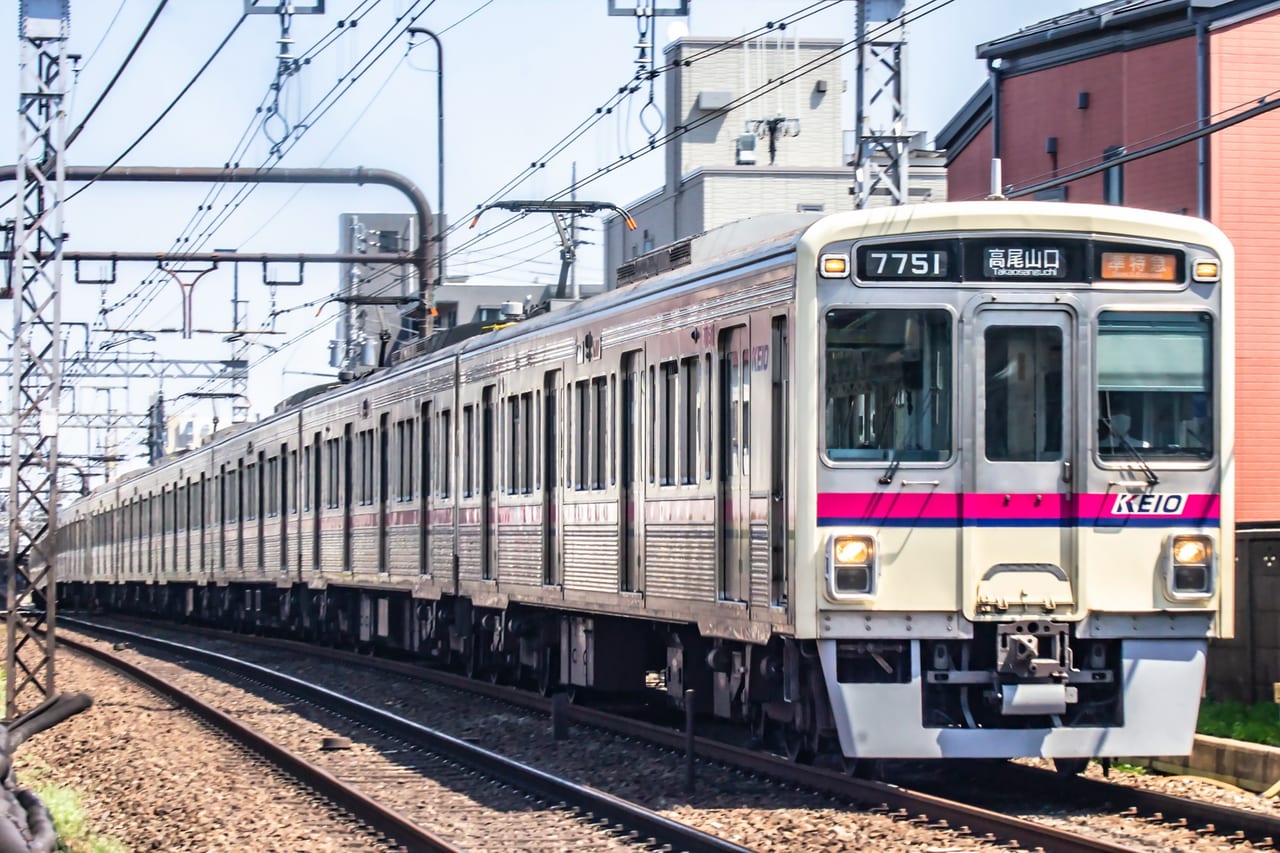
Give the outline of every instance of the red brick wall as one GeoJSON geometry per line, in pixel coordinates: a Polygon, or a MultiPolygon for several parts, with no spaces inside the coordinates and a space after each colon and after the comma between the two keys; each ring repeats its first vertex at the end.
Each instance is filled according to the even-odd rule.
{"type": "MultiPolygon", "coordinates": [[[[1041,71],[1005,78],[1001,86],[1001,150],[1004,185],[1024,186],[1097,163],[1106,148],[1119,145],[1135,149],[1195,127],[1196,105],[1194,37],[1121,53],[1115,53],[1041,71]],[[1057,172],[1045,146],[1048,136],[1058,139],[1057,172]],[[1077,108],[1079,92],[1089,92],[1089,107],[1083,110],[1077,108]]],[[[1124,204],[1164,211],[1196,212],[1195,146],[1183,146],[1124,166],[1124,204]]],[[[988,128],[954,158],[948,171],[948,197],[953,200],[983,198],[989,190],[990,137],[988,128]]],[[[1103,202],[1103,176],[1094,175],[1068,185],[1069,202],[1103,202]]]]}
{"type": "MultiPolygon", "coordinates": [[[[1237,518],[1239,522],[1280,522],[1280,491],[1273,481],[1280,464],[1280,298],[1280,158],[1276,140],[1280,140],[1280,113],[1279,109],[1210,136],[1211,217],[1233,241],[1237,254],[1237,386],[1236,429],[1237,518]]],[[[1249,107],[1280,84],[1280,14],[1273,14],[1210,33],[1210,112],[1216,114],[1242,103],[1249,107]]]]}

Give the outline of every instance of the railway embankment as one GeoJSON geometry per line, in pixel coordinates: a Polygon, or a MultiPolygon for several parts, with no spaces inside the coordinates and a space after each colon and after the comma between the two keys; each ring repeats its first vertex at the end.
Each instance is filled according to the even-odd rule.
{"type": "Polygon", "coordinates": [[[1196,735],[1191,755],[1158,757],[1133,761],[1140,766],[1146,766],[1165,774],[1183,774],[1201,776],[1228,783],[1255,793],[1268,791],[1280,782],[1280,748],[1203,735],[1196,735]]]}

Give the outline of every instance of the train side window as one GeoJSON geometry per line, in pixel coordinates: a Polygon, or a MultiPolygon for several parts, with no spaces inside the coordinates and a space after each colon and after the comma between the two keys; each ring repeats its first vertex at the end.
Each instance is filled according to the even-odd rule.
{"type": "MultiPolygon", "coordinates": [[[[417,452],[421,457],[421,461],[417,468],[417,483],[419,487],[416,494],[425,502],[421,505],[426,507],[425,499],[430,496],[433,483],[431,479],[431,427],[431,403],[425,401],[422,405],[420,418],[422,425],[417,452]]],[[[424,518],[424,523],[429,520],[424,518]]]]}
{"type": "Polygon", "coordinates": [[[676,469],[678,406],[679,365],[673,360],[661,364],[661,381],[658,424],[659,438],[659,485],[674,485],[676,481],[676,469]]]}
{"type": "Polygon", "coordinates": [[[474,471],[474,406],[469,405],[464,407],[463,414],[463,456],[464,474],[463,497],[471,497],[475,492],[474,471]]]}
{"type": "Polygon", "coordinates": [[[448,499],[451,495],[451,485],[453,453],[452,414],[448,408],[440,412],[440,439],[442,447],[439,470],[440,471],[439,496],[443,499],[448,499]]]}
{"type": "Polygon", "coordinates": [[[588,380],[580,380],[575,385],[575,408],[576,428],[573,433],[575,445],[575,460],[573,482],[575,490],[587,490],[589,481],[590,445],[590,384],[588,380]]]}
{"type": "Polygon", "coordinates": [[[697,483],[697,454],[699,443],[699,417],[701,401],[699,383],[699,366],[697,356],[681,359],[680,366],[682,392],[680,402],[680,419],[681,431],[679,441],[681,459],[680,472],[680,483],[687,485],[697,483]]]}
{"type": "Polygon", "coordinates": [[[712,427],[713,407],[712,389],[713,385],[713,361],[711,353],[706,353],[704,360],[704,382],[703,386],[706,390],[706,400],[704,408],[706,413],[705,422],[704,478],[709,481],[713,476],[714,431],[712,427]]]}
{"type": "Polygon", "coordinates": [[[522,456],[520,445],[522,436],[521,425],[521,415],[518,395],[510,395],[507,399],[508,421],[508,464],[506,490],[509,494],[517,494],[519,490],[520,475],[519,468],[522,456]]]}
{"type": "Polygon", "coordinates": [[[358,505],[369,505],[373,503],[374,489],[374,474],[375,466],[373,429],[361,430],[357,435],[356,442],[355,491],[358,505]]]}
{"type": "Polygon", "coordinates": [[[520,398],[522,434],[520,439],[521,449],[521,492],[529,495],[533,490],[534,446],[535,441],[533,392],[525,392],[520,398]]]}
{"type": "Polygon", "coordinates": [[[288,510],[290,514],[297,514],[299,510],[298,489],[299,473],[298,469],[299,459],[299,454],[296,449],[288,451],[288,465],[284,477],[285,488],[288,496],[288,510]],[[295,487],[290,489],[290,484],[295,487]]]}
{"type": "Polygon", "coordinates": [[[656,451],[659,429],[659,416],[656,371],[656,366],[650,365],[649,370],[648,416],[647,421],[650,425],[648,451],[648,465],[649,483],[654,484],[657,472],[657,460],[656,451]]]}
{"type": "Polygon", "coordinates": [[[602,490],[606,485],[606,463],[609,434],[608,425],[608,377],[600,377],[592,380],[593,399],[592,462],[591,489],[602,490]]]}
{"type": "Polygon", "coordinates": [[[303,468],[301,472],[302,478],[302,511],[306,512],[311,510],[311,472],[312,448],[310,444],[303,448],[303,468]]]}
{"type": "Polygon", "coordinates": [[[265,516],[269,518],[277,517],[279,513],[279,457],[271,457],[266,461],[265,484],[265,516]]]}

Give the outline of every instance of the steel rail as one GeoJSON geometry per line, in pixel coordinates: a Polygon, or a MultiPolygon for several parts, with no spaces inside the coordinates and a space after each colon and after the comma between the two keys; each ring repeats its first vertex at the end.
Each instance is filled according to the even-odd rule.
{"type": "MultiPolygon", "coordinates": [[[[193,713],[239,743],[245,745],[301,782],[348,811],[361,821],[412,850],[430,851],[434,853],[461,853],[461,848],[456,847],[341,781],[299,755],[277,744],[231,717],[143,668],[118,658],[93,646],[60,634],[59,643],[92,657],[174,701],[182,708],[193,713]]],[[[138,642],[146,639],[138,635],[138,642]]]]}
{"type": "Polygon", "coordinates": [[[687,853],[752,853],[749,849],[671,819],[595,788],[571,782],[375,707],[279,672],[225,655],[129,631],[80,620],[63,619],[64,626],[74,626],[187,656],[246,677],[268,682],[271,686],[322,707],[336,711],[369,727],[417,744],[430,752],[477,769],[482,773],[508,782],[551,802],[573,804],[594,815],[639,831],[639,836],[687,853]]]}
{"type": "Polygon", "coordinates": [[[1280,838],[1280,817],[1211,803],[1200,802],[1155,791],[1124,786],[1081,777],[1064,778],[1048,771],[1022,765],[1006,764],[999,768],[1001,775],[1019,790],[1036,790],[1055,791],[1058,797],[1065,793],[1075,799],[1108,804],[1114,809],[1131,811],[1135,816],[1148,818],[1154,822],[1186,824],[1192,831],[1212,827],[1212,834],[1237,843],[1246,840],[1256,845],[1273,846],[1280,838]]]}
{"type": "MultiPolygon", "coordinates": [[[[890,784],[854,778],[841,773],[795,763],[770,754],[738,747],[705,737],[694,738],[697,757],[743,769],[773,779],[835,794],[868,808],[910,818],[922,817],[933,824],[945,821],[949,827],[1030,849],[1038,847],[1063,853],[1134,853],[1135,848],[1081,836],[1047,825],[890,784]]],[[[276,649],[292,649],[318,657],[379,669],[458,689],[550,714],[551,701],[534,693],[400,661],[372,658],[295,641],[235,634],[235,641],[276,649]]],[[[636,737],[682,753],[686,747],[684,732],[578,705],[571,705],[565,710],[569,721],[625,736],[636,737]]],[[[104,631],[120,630],[63,616],[64,623],[104,631]]],[[[183,625],[183,630],[226,638],[228,632],[183,625]]]]}

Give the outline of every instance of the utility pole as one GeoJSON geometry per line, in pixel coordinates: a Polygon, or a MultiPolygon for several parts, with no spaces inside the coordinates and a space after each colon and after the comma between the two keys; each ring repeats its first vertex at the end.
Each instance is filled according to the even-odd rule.
{"type": "Polygon", "coordinates": [[[851,190],[858,209],[869,207],[876,191],[886,191],[893,205],[909,203],[909,152],[910,136],[907,132],[905,102],[905,57],[906,39],[905,22],[890,23],[902,17],[905,0],[857,0],[856,17],[857,65],[855,75],[856,100],[855,121],[856,150],[852,153],[856,184],[851,190]],[[880,115],[873,117],[870,110],[873,105],[881,105],[880,115]],[[887,122],[873,128],[874,121],[887,122]],[[873,39],[868,32],[877,33],[873,39]]]}
{"type": "Polygon", "coordinates": [[[17,181],[20,185],[20,211],[14,225],[12,369],[12,430],[9,495],[9,537],[6,608],[5,717],[9,722],[55,694],[56,551],[58,492],[57,432],[59,419],[61,330],[61,275],[63,239],[65,117],[63,67],[66,61],[70,0],[35,3],[19,0],[19,35],[20,40],[17,181]],[[18,596],[32,595],[27,607],[18,596]],[[20,702],[25,692],[36,701],[20,702]]]}
{"type": "MultiPolygon", "coordinates": [[[[249,413],[248,392],[248,357],[247,300],[241,301],[239,293],[239,263],[233,263],[232,325],[232,333],[229,337],[233,338],[231,358],[233,362],[246,364],[246,368],[235,373],[232,382],[232,390],[235,395],[232,404],[232,424],[247,423],[249,413]]],[[[235,253],[236,249],[214,248],[215,253],[235,253]]]]}

